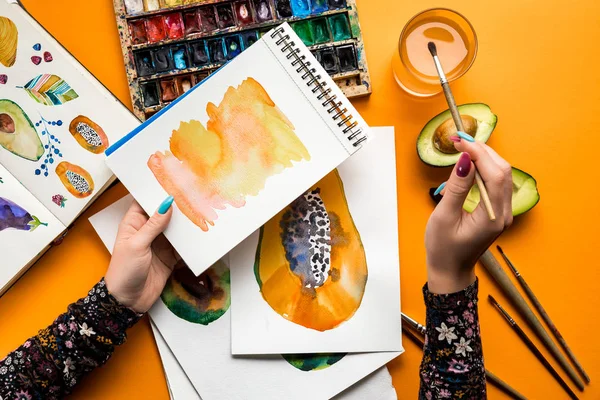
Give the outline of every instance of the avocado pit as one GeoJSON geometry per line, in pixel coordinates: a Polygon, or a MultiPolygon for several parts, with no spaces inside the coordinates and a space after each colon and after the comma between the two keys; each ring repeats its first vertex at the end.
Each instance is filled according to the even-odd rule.
{"type": "Polygon", "coordinates": [[[15,123],[13,119],[9,114],[5,113],[1,113],[0,116],[0,131],[5,133],[9,133],[11,134],[15,132],[15,123]]]}
{"type": "MultiPolygon", "coordinates": [[[[452,118],[449,118],[436,128],[432,138],[434,147],[439,151],[445,154],[457,154],[458,152],[454,146],[454,142],[449,138],[457,134],[457,129],[452,118]]],[[[461,118],[465,133],[466,133],[474,137],[477,133],[478,123],[477,119],[469,115],[461,115],[461,118]]]]}

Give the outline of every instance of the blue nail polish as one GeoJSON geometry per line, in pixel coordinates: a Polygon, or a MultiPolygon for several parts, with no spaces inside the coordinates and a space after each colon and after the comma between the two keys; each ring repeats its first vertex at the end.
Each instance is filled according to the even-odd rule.
{"type": "Polygon", "coordinates": [[[441,192],[445,187],[447,183],[448,182],[443,182],[436,190],[434,193],[434,196],[436,196],[440,194],[441,192]]]}
{"type": "Polygon", "coordinates": [[[166,213],[172,205],[174,198],[173,196],[168,196],[160,205],[158,209],[158,213],[161,214],[161,215],[166,213]]]}
{"type": "Polygon", "coordinates": [[[464,132],[458,130],[457,135],[460,137],[465,140],[469,142],[475,142],[475,139],[470,135],[464,132]]]}

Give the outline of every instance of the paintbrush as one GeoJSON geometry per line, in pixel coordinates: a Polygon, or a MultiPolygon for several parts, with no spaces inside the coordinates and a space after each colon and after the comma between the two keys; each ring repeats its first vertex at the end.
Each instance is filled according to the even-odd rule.
{"type": "Polygon", "coordinates": [[[579,390],[584,391],[584,384],[562,354],[530,307],[512,282],[490,250],[486,250],[480,258],[481,263],[488,272],[493,278],[510,301],[529,326],[542,342],[575,384],[579,390]]]}
{"type": "MultiPolygon", "coordinates": [[[[402,325],[402,329],[407,336],[416,344],[422,348],[424,347],[424,341],[406,326],[407,324],[417,331],[420,334],[424,336],[426,331],[424,326],[420,324],[416,321],[405,314],[401,313],[402,320],[407,323],[402,325]]],[[[526,400],[526,398],[510,386],[488,370],[485,370],[487,380],[512,398],[519,400],[526,400]]]]}
{"type": "Polygon", "coordinates": [[[551,319],[548,314],[523,277],[510,260],[505,254],[500,246],[496,247],[510,268],[521,285],[523,289],[539,313],[550,329],[553,334],[564,350],[567,355],[583,378],[587,384],[591,381],[589,377],[579,362],[551,319]]]}
{"type": "Polygon", "coordinates": [[[526,334],[508,313],[505,309],[501,307],[491,294],[487,297],[503,316],[512,328],[527,346],[544,366],[558,382],[561,386],[568,394],[571,399],[578,400],[578,398],[567,384],[531,340],[526,334]]]}
{"type": "MultiPolygon", "coordinates": [[[[435,43],[429,41],[428,48],[433,58],[438,75],[439,75],[444,94],[457,130],[464,132],[464,128],[462,122],[459,112],[447,79],[444,72],[437,54],[437,49],[435,43]]],[[[478,171],[475,171],[475,179],[479,189],[482,201],[488,214],[488,216],[491,221],[495,221],[496,217],[485,185],[478,171]]]]}

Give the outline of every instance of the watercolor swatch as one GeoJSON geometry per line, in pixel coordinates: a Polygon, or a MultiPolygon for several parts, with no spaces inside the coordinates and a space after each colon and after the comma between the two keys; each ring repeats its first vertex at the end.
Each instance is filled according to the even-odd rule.
{"type": "Polygon", "coordinates": [[[14,22],[9,18],[0,16],[0,63],[6,67],[11,67],[15,64],[17,51],[18,39],[18,31],[14,22]]]}
{"type": "Polygon", "coordinates": [[[239,208],[244,207],[247,196],[256,196],[264,187],[268,178],[293,166],[293,162],[310,161],[310,156],[306,148],[294,132],[294,126],[275,104],[260,83],[249,77],[237,87],[229,87],[219,105],[209,103],[206,108],[209,118],[205,128],[200,121],[181,122],[179,128],[173,131],[170,140],[170,151],[156,153],[149,158],[148,166],[164,190],[174,197],[178,208],[196,225],[206,232],[218,217],[216,210],[223,210],[228,206],[239,208]]]}

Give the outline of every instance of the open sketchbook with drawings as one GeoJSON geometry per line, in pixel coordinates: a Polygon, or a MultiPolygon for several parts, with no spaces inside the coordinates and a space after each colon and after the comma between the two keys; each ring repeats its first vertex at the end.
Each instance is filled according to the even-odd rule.
{"type": "Polygon", "coordinates": [[[45,252],[49,247],[115,178],[105,164],[103,153],[106,148],[139,124],[138,120],[87,70],[15,1],[0,0],[0,250],[5,256],[0,274],[0,295],[45,252]]]}

